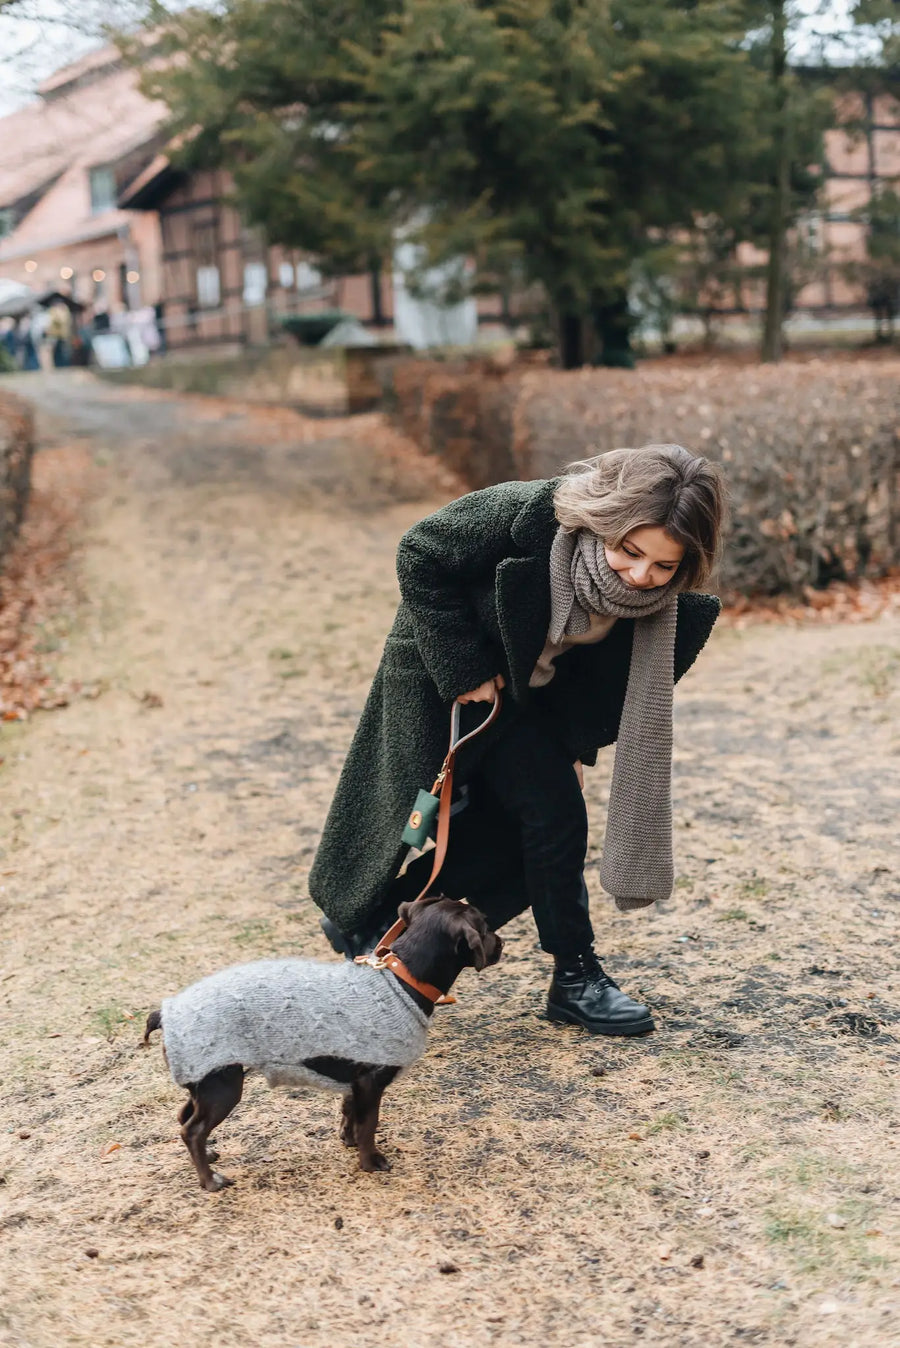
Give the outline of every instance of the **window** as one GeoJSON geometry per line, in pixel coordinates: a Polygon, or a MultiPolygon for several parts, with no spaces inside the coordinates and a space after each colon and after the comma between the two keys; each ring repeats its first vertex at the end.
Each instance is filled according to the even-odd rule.
{"type": "Polygon", "coordinates": [[[13,211],[10,209],[0,209],[0,239],[6,237],[12,233],[15,227],[13,211]]]}
{"type": "Polygon", "coordinates": [[[812,212],[801,216],[798,220],[797,227],[799,238],[811,255],[820,255],[824,249],[823,217],[820,213],[812,212]]]}
{"type": "Polygon", "coordinates": [[[255,262],[249,262],[244,265],[243,298],[243,303],[248,306],[257,306],[264,303],[267,289],[267,269],[265,263],[255,262]]]}
{"type": "Polygon", "coordinates": [[[220,277],[219,268],[214,265],[202,265],[197,268],[196,277],[197,299],[200,306],[206,308],[218,307],[221,296],[220,277]]]}
{"type": "Polygon", "coordinates": [[[115,177],[113,169],[105,168],[94,168],[90,170],[90,189],[91,209],[93,214],[97,214],[115,207],[117,195],[115,177]]]}
{"type": "Polygon", "coordinates": [[[221,304],[221,282],[218,260],[216,226],[213,220],[194,223],[192,233],[193,249],[196,262],[196,289],[198,305],[203,308],[215,308],[221,304]]]}
{"type": "Polygon", "coordinates": [[[298,291],[302,292],[319,288],[322,283],[322,277],[320,271],[305,261],[297,262],[296,271],[296,287],[298,291]]]}
{"type": "Polygon", "coordinates": [[[291,262],[287,261],[282,261],[279,265],[279,283],[282,288],[289,289],[293,287],[295,278],[294,273],[294,268],[291,262]]]}

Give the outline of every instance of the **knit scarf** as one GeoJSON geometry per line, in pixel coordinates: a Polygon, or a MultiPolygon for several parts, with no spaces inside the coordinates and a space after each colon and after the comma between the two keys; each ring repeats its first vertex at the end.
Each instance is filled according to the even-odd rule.
{"type": "Polygon", "coordinates": [[[584,529],[573,533],[558,529],[550,552],[551,618],[548,640],[554,643],[589,630],[590,612],[636,620],[627,688],[617,741],[600,876],[601,883],[622,911],[638,908],[669,897],[673,884],[671,779],[674,660],[677,596],[669,585],[642,591],[626,584],[607,563],[603,541],[584,529]]]}

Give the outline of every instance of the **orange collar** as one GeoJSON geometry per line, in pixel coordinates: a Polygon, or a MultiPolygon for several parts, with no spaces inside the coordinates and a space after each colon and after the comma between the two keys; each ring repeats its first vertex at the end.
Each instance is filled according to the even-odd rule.
{"type": "MultiPolygon", "coordinates": [[[[435,1005],[455,1004],[456,998],[452,995],[443,993],[436,987],[419,980],[413,976],[401,959],[390,949],[384,937],[372,954],[356,956],[354,963],[367,965],[375,969],[387,969],[403,982],[418,992],[435,1005]]],[[[398,934],[393,929],[386,935],[392,937],[398,934]]]]}

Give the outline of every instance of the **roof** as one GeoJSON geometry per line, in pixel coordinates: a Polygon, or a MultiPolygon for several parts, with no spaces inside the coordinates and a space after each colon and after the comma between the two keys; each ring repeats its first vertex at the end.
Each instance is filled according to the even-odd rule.
{"type": "Polygon", "coordinates": [[[173,166],[166,154],[158,154],[151,162],[124,190],[119,197],[119,207],[129,210],[156,210],[165,198],[185,177],[184,172],[173,166]]]}
{"type": "MultiPolygon", "coordinates": [[[[129,224],[129,213],[114,207],[97,215],[69,221],[58,216],[53,223],[48,222],[46,229],[36,228],[40,221],[26,217],[18,229],[0,243],[0,263],[28,257],[35,252],[47,248],[59,247],[115,235],[129,224]]],[[[56,192],[47,193],[48,211],[52,210],[56,216],[56,192]]]]}
{"type": "Polygon", "coordinates": [[[8,317],[19,318],[38,307],[48,307],[53,303],[64,303],[72,312],[81,312],[86,306],[59,290],[53,289],[37,292],[26,288],[28,293],[17,295],[10,295],[0,301],[0,317],[8,317]]]}
{"type": "Polygon", "coordinates": [[[37,92],[43,98],[47,99],[59,93],[79,81],[86,81],[92,74],[95,78],[98,72],[121,64],[122,56],[114,46],[108,45],[90,51],[76,61],[59,68],[37,86],[37,92]]]}
{"type": "MultiPolygon", "coordinates": [[[[137,86],[139,75],[133,68],[119,68],[115,48],[103,48],[57,73],[41,87],[55,95],[39,99],[0,119],[0,209],[25,201],[78,167],[83,175],[91,167],[113,164],[155,136],[166,113],[164,105],[146,99],[137,86]]],[[[71,207],[57,215],[53,232],[59,233],[60,215],[69,216],[71,207]]]]}

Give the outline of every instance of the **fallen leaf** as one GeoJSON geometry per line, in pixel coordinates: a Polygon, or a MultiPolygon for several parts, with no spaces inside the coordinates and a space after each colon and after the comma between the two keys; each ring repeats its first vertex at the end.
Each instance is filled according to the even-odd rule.
{"type": "Polygon", "coordinates": [[[452,1274],[460,1271],[459,1266],[449,1260],[443,1260],[438,1265],[439,1272],[443,1274],[452,1274]]]}
{"type": "Polygon", "coordinates": [[[831,1227],[837,1229],[844,1229],[847,1224],[846,1219],[838,1213],[829,1213],[826,1217],[826,1223],[831,1227]]]}
{"type": "Polygon", "coordinates": [[[657,1251],[657,1255],[660,1260],[664,1262],[670,1260],[672,1253],[672,1247],[668,1245],[661,1245],[657,1251]]]}
{"type": "Polygon", "coordinates": [[[105,1147],[101,1153],[101,1155],[105,1156],[121,1149],[121,1144],[115,1142],[111,1142],[105,1147]]]}
{"type": "Polygon", "coordinates": [[[643,1136],[636,1132],[632,1132],[628,1134],[629,1140],[633,1140],[640,1141],[644,1140],[643,1136]]]}

